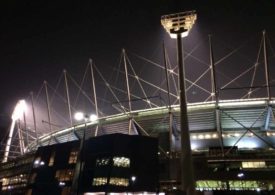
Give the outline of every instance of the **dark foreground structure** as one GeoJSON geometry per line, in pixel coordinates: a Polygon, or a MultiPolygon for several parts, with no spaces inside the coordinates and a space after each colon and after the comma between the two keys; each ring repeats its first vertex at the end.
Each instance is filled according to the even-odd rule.
{"type": "Polygon", "coordinates": [[[112,134],[89,139],[85,141],[75,141],[38,148],[35,153],[31,153],[15,160],[1,165],[0,175],[2,182],[1,194],[26,194],[30,195],[55,194],[93,194],[93,192],[100,192],[104,194],[111,192],[156,192],[158,189],[158,157],[157,153],[158,149],[157,139],[143,136],[134,136],[119,134],[112,134]]]}

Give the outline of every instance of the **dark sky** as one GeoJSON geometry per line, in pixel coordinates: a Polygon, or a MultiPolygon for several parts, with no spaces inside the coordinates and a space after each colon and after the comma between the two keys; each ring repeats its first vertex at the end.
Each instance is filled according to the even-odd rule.
{"type": "Polygon", "coordinates": [[[0,127],[2,131],[8,127],[12,110],[17,100],[28,95],[30,91],[38,91],[44,79],[55,83],[64,67],[76,75],[84,69],[91,56],[102,69],[105,64],[111,64],[117,61],[122,48],[150,57],[153,47],[166,36],[160,24],[160,16],[164,14],[195,9],[198,13],[198,20],[196,26],[196,32],[203,37],[210,33],[225,42],[230,43],[232,47],[236,46],[248,37],[260,34],[261,30],[266,29],[271,38],[275,36],[275,5],[272,0],[259,1],[197,1],[155,0],[125,1],[119,0],[113,1],[109,0],[93,1],[77,1],[73,2],[67,1],[25,1],[1,0],[0,5],[0,88],[1,92],[0,99],[0,127]]]}

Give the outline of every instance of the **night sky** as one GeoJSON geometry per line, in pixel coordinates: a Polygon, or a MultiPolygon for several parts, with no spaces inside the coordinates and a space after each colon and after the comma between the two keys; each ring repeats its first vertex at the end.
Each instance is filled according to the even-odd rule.
{"type": "MultiPolygon", "coordinates": [[[[44,80],[55,83],[64,68],[77,77],[81,78],[89,58],[92,58],[101,70],[106,73],[110,72],[106,67],[111,67],[119,61],[119,57],[123,48],[148,58],[161,58],[161,50],[158,50],[159,54],[154,53],[164,39],[168,44],[172,44],[160,23],[160,15],[196,9],[199,17],[193,31],[194,31],[187,42],[186,50],[192,50],[192,45],[200,39],[204,40],[206,50],[201,58],[208,59],[207,42],[207,35],[212,34],[215,40],[220,40],[216,47],[226,44],[233,48],[237,47],[247,40],[252,40],[254,46],[248,46],[249,49],[243,51],[245,56],[252,52],[251,60],[255,60],[261,36],[261,31],[266,28],[271,44],[275,39],[275,4],[272,0],[260,1],[196,1],[156,0],[124,1],[120,0],[112,1],[76,1],[72,3],[68,1],[63,2],[43,1],[24,1],[2,0],[0,4],[0,88],[1,92],[0,99],[0,132],[6,131],[10,122],[10,116],[17,100],[28,96],[30,91],[38,91],[44,80]]],[[[238,65],[233,68],[225,65],[220,71],[238,71],[238,65]]],[[[220,58],[229,51],[217,49],[216,58],[220,58]]],[[[227,63],[237,64],[235,59],[227,63]]],[[[163,59],[153,59],[161,63],[163,59]]],[[[196,100],[196,90],[193,94],[196,100]]]]}

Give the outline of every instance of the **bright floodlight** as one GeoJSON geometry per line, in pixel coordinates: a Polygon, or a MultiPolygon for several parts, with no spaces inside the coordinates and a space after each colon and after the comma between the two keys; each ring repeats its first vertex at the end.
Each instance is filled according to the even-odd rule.
{"type": "Polygon", "coordinates": [[[84,119],[84,113],[80,112],[76,112],[74,116],[75,120],[80,121],[84,119]]]}
{"type": "Polygon", "coordinates": [[[21,118],[24,112],[26,112],[26,108],[27,108],[25,100],[19,100],[15,107],[13,112],[12,115],[12,120],[17,120],[21,118]]]}
{"type": "Polygon", "coordinates": [[[97,120],[98,119],[97,115],[93,114],[91,114],[89,120],[92,121],[92,122],[97,120]]]}
{"type": "Polygon", "coordinates": [[[136,176],[132,176],[131,179],[134,183],[136,179],[136,176]]]}
{"type": "Polygon", "coordinates": [[[191,29],[196,20],[197,16],[195,11],[189,11],[185,12],[182,12],[173,14],[165,15],[161,17],[161,23],[168,33],[170,34],[171,38],[177,38],[177,34],[181,34],[181,37],[186,37],[191,29]]]}

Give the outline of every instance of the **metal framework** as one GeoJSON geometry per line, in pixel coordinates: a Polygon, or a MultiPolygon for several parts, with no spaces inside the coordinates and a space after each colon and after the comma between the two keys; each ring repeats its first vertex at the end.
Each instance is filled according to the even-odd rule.
{"type": "MultiPolygon", "coordinates": [[[[94,62],[89,62],[86,70],[91,72],[93,80],[89,81],[90,91],[86,92],[83,86],[86,78],[86,73],[81,82],[76,81],[72,75],[67,70],[66,75],[67,90],[63,90],[63,94],[46,82],[37,93],[33,93],[26,100],[30,107],[26,115],[26,125],[21,125],[21,132],[14,128],[17,122],[14,122],[7,138],[11,141],[6,144],[10,153],[3,151],[5,161],[20,155],[20,151],[29,152],[41,146],[82,139],[85,124],[80,124],[70,119],[70,112],[77,110],[77,102],[81,100],[75,96],[81,96],[87,99],[87,106],[96,112],[99,118],[96,122],[87,122],[86,137],[98,136],[111,133],[129,133],[129,119],[132,126],[132,133],[137,133],[133,129],[140,130],[141,134],[149,136],[157,136],[164,132],[170,132],[170,149],[160,148],[160,153],[175,152],[180,151],[180,118],[179,95],[177,89],[178,69],[171,61],[167,52],[165,61],[167,65],[157,63],[144,57],[131,53],[125,50],[122,56],[119,68],[112,69],[120,78],[129,79],[127,88],[125,82],[121,85],[104,76],[94,62]],[[149,65],[156,71],[164,74],[161,81],[145,77],[132,60],[134,57],[149,65]],[[57,112],[53,97],[59,97],[63,102],[67,114],[57,112]],[[103,108],[104,104],[108,104],[119,110],[118,114],[113,113],[107,114],[103,108]],[[95,87],[99,89],[105,89],[107,95],[105,96],[96,91],[95,87]],[[79,93],[72,93],[72,86],[79,90],[79,93]],[[47,96],[42,98],[43,90],[46,90],[47,96]],[[59,123],[55,119],[59,117],[64,124],[59,123]],[[135,106],[135,101],[140,102],[140,107],[135,106]],[[44,116],[40,108],[44,105],[44,116]],[[127,106],[122,102],[126,100],[127,106]],[[25,149],[21,150],[24,144],[25,149]],[[160,98],[151,98],[156,96],[160,98]],[[47,122],[41,123],[42,120],[47,122]]],[[[262,39],[256,61],[251,66],[226,82],[220,84],[214,90],[214,76],[208,88],[200,84],[205,77],[216,74],[216,78],[223,74],[217,68],[229,56],[238,51],[232,51],[220,59],[214,59],[202,63],[205,68],[199,77],[191,79],[187,73],[185,81],[190,84],[186,89],[187,94],[194,88],[207,94],[206,101],[194,103],[188,103],[187,109],[191,143],[191,147],[193,151],[205,150],[210,147],[237,147],[244,150],[273,149],[275,145],[275,127],[274,110],[275,100],[272,95],[272,72],[268,72],[268,59],[275,57],[268,55],[268,50],[263,51],[263,47],[267,47],[262,39]],[[213,93],[221,93],[229,88],[232,83],[238,83],[239,79],[248,75],[250,72],[252,76],[249,88],[244,88],[245,94],[240,94],[239,98],[228,100],[217,98],[217,94],[213,97],[213,93]],[[268,79],[264,79],[263,85],[255,87],[255,76],[260,67],[267,71],[268,79]],[[259,98],[252,98],[261,88],[270,94],[259,98]],[[213,73],[213,66],[217,69],[213,73]],[[259,57],[263,55],[263,60],[259,57]]],[[[196,49],[187,52],[185,57],[201,63],[202,61],[192,54],[196,49]]],[[[215,48],[213,44],[210,51],[209,60],[215,53],[215,48]]],[[[228,151],[221,151],[221,158],[228,156],[228,151]]],[[[65,73],[61,73],[62,79],[65,73]]]]}

